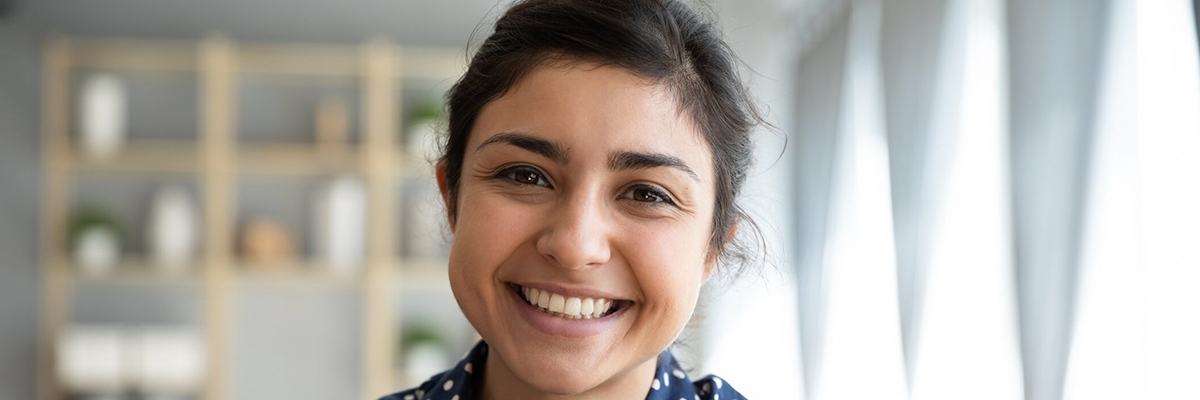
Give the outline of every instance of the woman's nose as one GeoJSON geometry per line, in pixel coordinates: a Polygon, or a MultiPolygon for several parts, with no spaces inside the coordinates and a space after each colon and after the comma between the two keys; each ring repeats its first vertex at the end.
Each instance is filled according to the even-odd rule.
{"type": "Polygon", "coordinates": [[[538,252],[559,266],[574,269],[579,269],[598,266],[608,262],[611,254],[609,238],[612,229],[609,218],[602,201],[593,199],[576,199],[558,204],[550,214],[547,226],[538,239],[536,245],[538,252]]]}

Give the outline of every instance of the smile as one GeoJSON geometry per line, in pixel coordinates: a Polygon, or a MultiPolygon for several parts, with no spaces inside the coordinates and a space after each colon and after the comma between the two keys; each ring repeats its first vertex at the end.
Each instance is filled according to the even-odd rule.
{"type": "Polygon", "coordinates": [[[574,297],[568,297],[537,288],[521,287],[520,292],[524,300],[530,304],[539,308],[546,313],[568,319],[584,319],[601,318],[610,314],[617,309],[617,302],[612,300],[574,297]]]}
{"type": "Polygon", "coordinates": [[[626,317],[636,304],[633,300],[612,299],[601,292],[586,290],[554,289],[552,284],[534,288],[510,282],[506,284],[513,303],[518,306],[518,313],[524,321],[537,330],[546,334],[571,338],[584,338],[607,332],[626,317]]]}

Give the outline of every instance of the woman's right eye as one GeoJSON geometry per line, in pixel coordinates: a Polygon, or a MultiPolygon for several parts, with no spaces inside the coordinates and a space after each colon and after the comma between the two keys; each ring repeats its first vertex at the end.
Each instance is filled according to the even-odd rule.
{"type": "Polygon", "coordinates": [[[535,168],[523,165],[519,165],[504,169],[498,175],[499,178],[506,179],[521,185],[535,185],[539,186],[550,187],[549,183],[542,172],[535,168]]]}

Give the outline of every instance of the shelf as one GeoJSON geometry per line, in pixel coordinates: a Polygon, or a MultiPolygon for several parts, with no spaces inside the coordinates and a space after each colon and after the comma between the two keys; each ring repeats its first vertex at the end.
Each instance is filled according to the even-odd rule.
{"type": "Polygon", "coordinates": [[[466,71],[466,53],[460,50],[440,48],[416,47],[404,47],[401,52],[399,67],[399,77],[406,79],[425,79],[454,81],[466,71]]]}
{"type": "Polygon", "coordinates": [[[238,152],[238,167],[243,173],[258,174],[271,174],[304,175],[332,173],[359,173],[362,169],[363,163],[355,146],[349,144],[338,147],[325,148],[303,143],[274,143],[272,144],[244,144],[238,152]]]}
{"type": "Polygon", "coordinates": [[[79,267],[73,263],[67,263],[77,285],[152,286],[198,286],[201,282],[200,271],[196,262],[190,263],[176,272],[166,271],[161,270],[156,262],[137,257],[129,257],[119,260],[112,270],[101,274],[92,274],[81,271],[79,267]]]}
{"type": "Polygon", "coordinates": [[[279,77],[320,77],[353,78],[359,77],[361,73],[361,53],[357,48],[346,46],[335,46],[247,43],[238,46],[239,72],[245,74],[269,75],[279,77]]]}
{"type": "Polygon", "coordinates": [[[273,264],[260,264],[241,262],[235,266],[239,278],[242,283],[314,287],[358,287],[361,283],[361,268],[344,271],[339,271],[324,263],[313,261],[295,261],[273,264]]]}
{"type": "Polygon", "coordinates": [[[443,259],[410,259],[399,261],[395,279],[396,283],[395,288],[400,291],[419,290],[449,290],[450,286],[447,274],[447,261],[443,259]]]}
{"type": "MultiPolygon", "coordinates": [[[[267,75],[278,77],[303,77],[358,78],[362,76],[362,53],[360,49],[344,46],[334,46],[249,43],[238,46],[238,60],[239,72],[244,74],[267,75]]],[[[403,79],[414,79],[449,80],[457,79],[466,69],[466,55],[462,51],[438,48],[418,47],[404,47],[400,53],[397,76],[403,79]]]]}
{"type": "Polygon", "coordinates": [[[73,38],[71,42],[72,61],[76,68],[117,71],[148,72],[195,73],[198,67],[198,45],[193,41],[150,40],[144,39],[117,39],[73,38]]]}
{"type": "MultiPolygon", "coordinates": [[[[337,286],[356,287],[361,284],[361,269],[344,272],[338,271],[326,264],[314,261],[294,261],[274,264],[260,264],[239,262],[233,267],[242,282],[312,286],[337,286]]],[[[111,271],[98,275],[85,273],[72,263],[68,263],[77,284],[86,285],[197,285],[201,282],[199,263],[192,263],[177,273],[161,271],[155,262],[136,257],[129,257],[118,261],[111,271]]],[[[395,279],[398,290],[449,290],[449,284],[444,260],[430,259],[397,261],[395,279]]]]}
{"type": "Polygon", "coordinates": [[[96,157],[77,149],[71,152],[72,165],[77,172],[86,173],[98,172],[107,173],[192,173],[198,171],[198,161],[197,148],[194,143],[179,141],[139,141],[126,145],[116,153],[105,157],[96,157]]]}
{"type": "Polygon", "coordinates": [[[395,169],[399,177],[406,179],[418,179],[423,178],[430,179],[434,179],[433,166],[429,161],[411,156],[406,152],[402,150],[397,150],[395,160],[395,169]]]}
{"type": "MultiPolygon", "coordinates": [[[[332,146],[324,149],[318,145],[303,143],[282,143],[254,144],[242,144],[238,151],[237,164],[240,171],[250,174],[305,175],[336,173],[359,173],[363,168],[363,160],[356,145],[332,146]]],[[[197,147],[194,143],[179,141],[150,141],[140,140],[135,143],[130,143],[113,155],[102,157],[93,156],[79,150],[72,151],[69,158],[74,171],[81,173],[194,173],[198,171],[200,158],[197,147]]],[[[415,159],[400,149],[395,149],[393,160],[398,175],[405,178],[432,178],[432,168],[427,161],[415,159]]]]}

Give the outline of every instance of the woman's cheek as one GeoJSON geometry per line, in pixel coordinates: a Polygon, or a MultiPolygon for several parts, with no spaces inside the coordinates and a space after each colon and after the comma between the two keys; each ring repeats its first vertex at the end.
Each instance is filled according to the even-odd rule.
{"type": "Polygon", "coordinates": [[[696,245],[701,239],[692,233],[693,228],[683,224],[668,224],[661,226],[647,226],[629,233],[631,239],[629,249],[634,250],[626,256],[634,260],[630,263],[648,301],[654,303],[664,311],[672,314],[670,318],[686,320],[691,313],[697,299],[703,275],[704,248],[696,245]]]}

